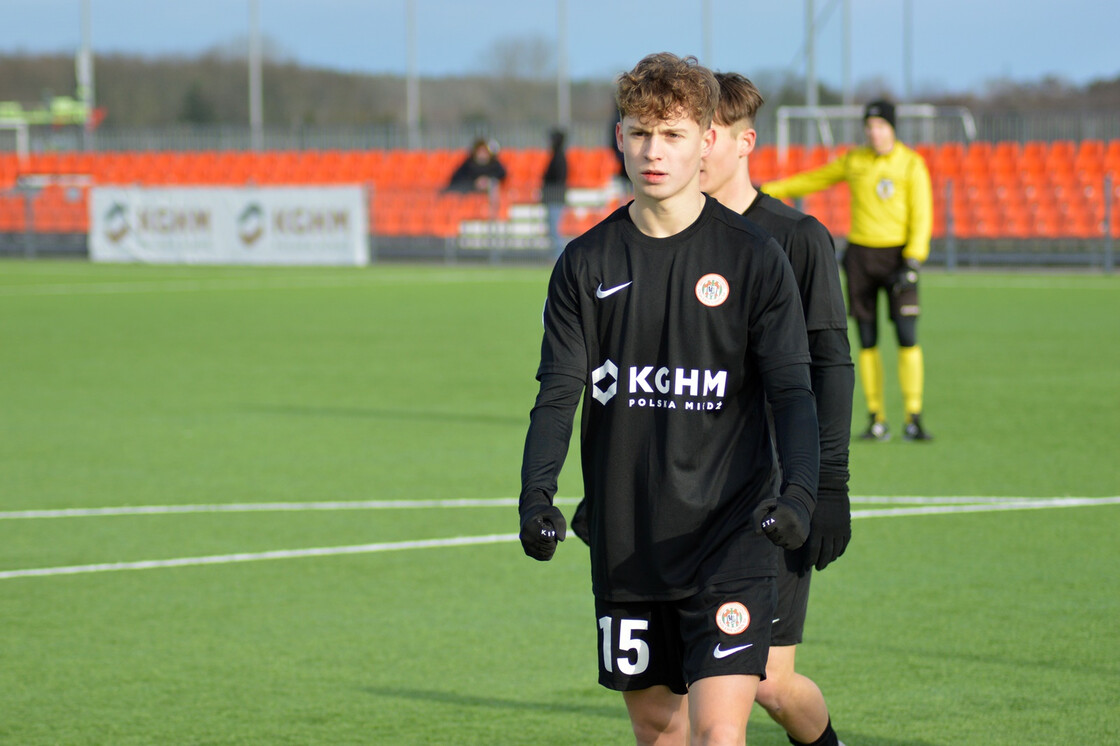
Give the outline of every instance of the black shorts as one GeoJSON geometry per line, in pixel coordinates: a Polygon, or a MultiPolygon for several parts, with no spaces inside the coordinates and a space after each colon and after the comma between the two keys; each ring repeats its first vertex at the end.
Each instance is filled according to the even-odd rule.
{"type": "Polygon", "coordinates": [[[902,256],[903,247],[872,248],[849,243],[842,261],[847,278],[850,316],[858,322],[877,321],[877,298],[881,289],[887,292],[891,320],[905,316],[918,316],[920,311],[917,286],[895,295],[889,291],[898,271],[905,266],[902,256]]]}
{"type": "Polygon", "coordinates": [[[675,601],[634,602],[609,602],[596,598],[595,605],[598,628],[599,683],[606,688],[619,691],[640,690],[663,684],[676,694],[686,694],[689,685],[702,678],[723,675],[754,675],[764,679],[777,594],[774,577],[760,577],[716,584],[693,596],[675,601]]]}
{"type": "Polygon", "coordinates": [[[795,551],[783,550],[779,566],[777,580],[777,605],[773,622],[771,646],[788,646],[801,644],[806,619],[811,578],[811,567],[806,567],[806,555],[803,547],[795,551]]]}

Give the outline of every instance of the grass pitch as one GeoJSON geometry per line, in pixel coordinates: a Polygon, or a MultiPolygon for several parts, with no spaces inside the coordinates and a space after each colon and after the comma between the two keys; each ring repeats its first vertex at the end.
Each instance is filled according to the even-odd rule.
{"type": "MultiPolygon", "coordinates": [[[[526,559],[515,540],[518,473],[539,345],[546,270],[381,266],[365,269],[245,269],[2,262],[0,280],[0,744],[631,744],[622,698],[595,684],[596,639],[586,550],[570,540],[547,565],[526,559]],[[478,543],[440,545],[463,536],[478,543]]],[[[1104,275],[930,274],[923,278],[922,340],[927,364],[926,424],[937,440],[930,444],[852,442],[855,536],[846,556],[817,578],[799,667],[824,689],[840,736],[851,745],[1110,743],[1120,738],[1120,600],[1116,447],[1120,440],[1120,284],[1104,275]]],[[[889,416],[897,434],[902,421],[888,324],[883,327],[889,416]]],[[[751,744],[785,745],[784,735],[757,708],[749,729],[751,744]]],[[[582,492],[574,450],[560,482],[566,511],[582,492]]],[[[858,390],[854,429],[865,424],[858,390]]]]}

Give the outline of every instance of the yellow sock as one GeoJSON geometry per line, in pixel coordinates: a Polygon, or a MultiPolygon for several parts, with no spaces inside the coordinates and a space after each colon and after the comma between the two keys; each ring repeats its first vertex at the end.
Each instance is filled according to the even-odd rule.
{"type": "Polygon", "coordinates": [[[874,414],[877,422],[885,422],[883,383],[884,377],[882,359],[877,347],[860,349],[859,358],[859,370],[862,386],[865,396],[869,413],[874,414]]]}
{"type": "Polygon", "coordinates": [[[899,348],[898,368],[900,389],[902,393],[904,408],[907,417],[922,413],[924,386],[924,366],[922,350],[920,346],[916,346],[899,348]]]}

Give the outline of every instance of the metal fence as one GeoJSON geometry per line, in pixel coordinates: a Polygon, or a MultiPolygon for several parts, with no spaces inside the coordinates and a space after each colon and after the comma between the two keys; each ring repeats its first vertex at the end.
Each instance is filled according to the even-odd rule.
{"type": "MultiPolygon", "coordinates": [[[[414,138],[403,125],[384,125],[365,127],[268,127],[263,132],[261,143],[263,150],[457,149],[465,149],[477,137],[493,138],[503,147],[520,148],[546,146],[548,126],[477,124],[459,127],[422,127],[414,138]]],[[[253,137],[248,126],[181,126],[158,128],[104,128],[88,133],[77,127],[31,127],[26,146],[33,152],[96,150],[100,151],[221,151],[253,149],[253,137]]],[[[1120,139],[1120,117],[1110,112],[1052,113],[970,113],[975,125],[975,141],[1008,142],[1102,139],[1120,139]]],[[[969,136],[957,117],[944,117],[932,122],[899,122],[899,136],[904,142],[912,143],[966,142],[969,136]]],[[[568,145],[594,148],[610,144],[613,123],[605,120],[574,123],[569,131],[568,145]]],[[[778,108],[761,111],[758,124],[759,144],[776,144],[779,135],[778,108]]],[[[833,130],[836,144],[854,143],[863,137],[857,121],[835,119],[833,130]]],[[[817,126],[803,121],[790,122],[790,143],[809,144],[820,142],[817,126]]],[[[16,151],[17,139],[13,132],[0,132],[0,151],[16,151]]]]}

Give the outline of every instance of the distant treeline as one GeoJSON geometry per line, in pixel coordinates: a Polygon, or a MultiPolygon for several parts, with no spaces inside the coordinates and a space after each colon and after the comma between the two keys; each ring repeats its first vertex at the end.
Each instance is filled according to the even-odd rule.
{"type": "MultiPolygon", "coordinates": [[[[103,128],[156,127],[183,124],[208,125],[244,125],[249,119],[247,60],[209,52],[196,57],[95,56],[96,105],[107,110],[103,128]]],[[[292,61],[265,61],[262,73],[262,94],[266,127],[404,125],[406,121],[406,82],[403,76],[350,73],[306,67],[292,61]]],[[[555,80],[508,75],[425,78],[420,81],[420,111],[424,126],[526,125],[548,127],[558,118],[555,80]]],[[[1051,78],[1035,82],[991,81],[982,94],[921,96],[923,103],[969,106],[975,112],[1087,112],[1120,111],[1120,77],[1079,87],[1051,78]]],[[[0,101],[18,101],[26,108],[45,103],[52,96],[75,95],[75,59],[64,55],[0,55],[0,101]]],[[[572,82],[570,104],[573,123],[607,122],[613,111],[612,80],[572,82]]],[[[782,104],[804,104],[804,82],[786,74],[764,71],[752,76],[766,97],[768,111],[782,104]]],[[[856,91],[860,101],[891,92],[871,81],[856,91]]],[[[821,104],[840,103],[840,92],[823,86],[818,97],[821,104]]]]}

